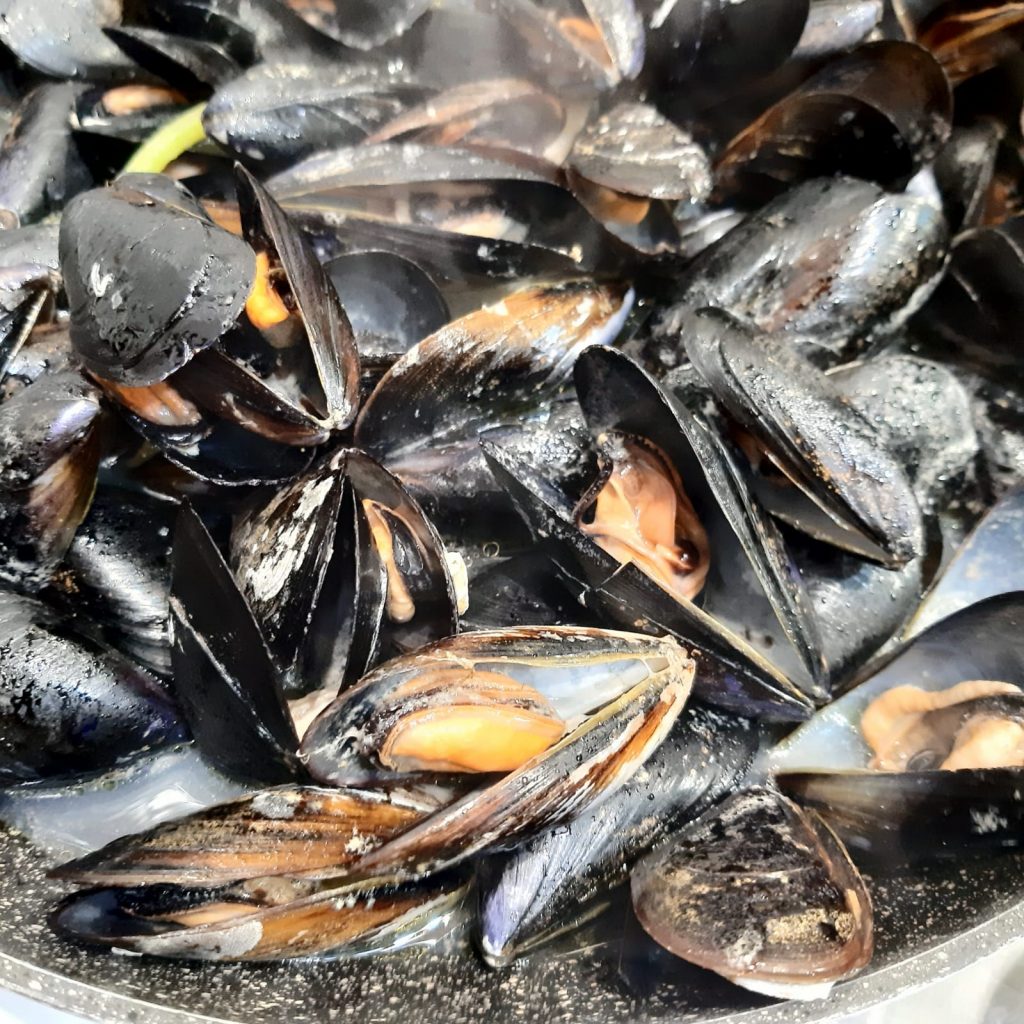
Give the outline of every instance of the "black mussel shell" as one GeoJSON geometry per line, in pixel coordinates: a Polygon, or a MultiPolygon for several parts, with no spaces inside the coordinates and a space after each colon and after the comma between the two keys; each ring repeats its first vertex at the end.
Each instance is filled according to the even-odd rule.
{"type": "Polygon", "coordinates": [[[430,276],[410,260],[387,251],[367,251],[344,254],[330,261],[325,268],[352,326],[363,367],[385,370],[411,347],[443,327],[451,318],[446,300],[430,276]]]}
{"type": "Polygon", "coordinates": [[[995,226],[976,228],[960,235],[953,248],[948,270],[928,302],[913,322],[914,333],[925,341],[924,353],[966,367],[994,379],[1020,385],[1021,374],[1017,348],[1017,327],[1021,310],[1022,282],[1024,278],[1024,217],[1017,216],[995,226]]]}
{"type": "Polygon", "coordinates": [[[61,209],[70,198],[92,185],[91,176],[80,158],[71,134],[71,116],[76,94],[76,88],[68,83],[51,83],[38,86],[23,100],[0,149],[0,207],[14,212],[23,224],[31,223],[50,213],[61,209]]]}
{"type": "Polygon", "coordinates": [[[742,0],[738,3],[727,0],[715,0],[697,5],[685,0],[675,0],[665,4],[646,3],[648,32],[648,66],[658,84],[683,86],[699,95],[724,84],[732,87],[772,72],[787,60],[798,43],[807,21],[810,0],[742,0]]]}
{"type": "Polygon", "coordinates": [[[0,40],[20,59],[45,74],[58,78],[81,78],[91,80],[121,79],[133,76],[137,70],[129,59],[104,35],[103,28],[116,22],[120,18],[122,4],[99,0],[66,0],[45,10],[31,0],[7,0],[0,24],[0,40]]]}
{"type": "Polygon", "coordinates": [[[864,41],[877,28],[883,17],[884,11],[883,0],[815,0],[811,4],[804,29],[794,53],[795,60],[808,60],[832,55],[851,48],[864,41]]]}
{"type": "Polygon", "coordinates": [[[298,61],[262,63],[219,87],[202,113],[207,134],[231,151],[248,160],[279,168],[332,148],[359,143],[398,114],[404,106],[420,97],[421,91],[407,72],[370,64],[339,64],[298,61]]]}
{"type": "Polygon", "coordinates": [[[108,768],[156,746],[183,741],[188,735],[170,698],[152,677],[110,648],[79,633],[52,610],[36,601],[7,592],[0,594],[0,714],[3,736],[0,752],[0,780],[6,783],[108,768]]]}
{"type": "Polygon", "coordinates": [[[170,605],[174,644],[172,654],[174,689],[201,753],[215,768],[234,778],[271,784],[288,781],[302,772],[295,756],[298,740],[284,700],[278,675],[261,632],[228,567],[199,517],[186,504],[179,513],[173,545],[170,605]]]}
{"type": "Polygon", "coordinates": [[[45,375],[0,405],[0,551],[3,555],[0,577],[5,583],[29,590],[39,590],[63,557],[92,500],[100,457],[99,436],[100,409],[98,392],[73,371],[45,375]]]}
{"type": "Polygon", "coordinates": [[[454,321],[420,343],[392,367],[363,406],[356,427],[356,441],[386,463],[412,449],[476,436],[481,430],[519,417],[536,407],[565,381],[575,355],[586,345],[611,339],[619,330],[632,304],[632,293],[620,286],[574,281],[566,284],[525,288],[454,321]]]}
{"type": "Polygon", "coordinates": [[[1024,565],[1014,556],[1024,540],[1024,488],[1017,487],[1003,495],[984,515],[943,566],[940,574],[920,604],[905,634],[913,635],[970,606],[1000,594],[1024,590],[1024,565]]]}
{"type": "Polygon", "coordinates": [[[0,232],[0,375],[7,373],[20,348],[44,313],[48,298],[59,288],[58,227],[54,224],[39,224],[20,228],[10,228],[0,232]]]}
{"type": "Polygon", "coordinates": [[[406,942],[437,924],[439,934],[465,898],[466,884],[462,874],[447,873],[402,886],[381,882],[321,889],[297,880],[283,879],[210,890],[158,885],[123,889],[93,889],[68,897],[50,914],[49,925],[60,935],[90,944],[155,956],[204,961],[275,961],[323,953],[364,952],[386,948],[403,938],[406,942]]]}
{"type": "Polygon", "coordinates": [[[219,45],[203,40],[176,35],[156,29],[134,26],[106,29],[107,36],[136,63],[169,84],[191,96],[204,97],[211,88],[238,76],[240,69],[235,60],[219,45]]]}
{"type": "Polygon", "coordinates": [[[903,565],[924,550],[922,514],[902,463],[886,449],[878,431],[848,403],[833,381],[799,355],[783,335],[767,335],[720,310],[706,309],[694,314],[683,329],[686,350],[706,383],[728,414],[760,442],[788,479],[773,489],[769,508],[798,527],[818,533],[801,520],[800,511],[782,513],[794,496],[805,495],[804,504],[818,504],[840,528],[825,539],[892,566],[903,565]],[[854,536],[848,544],[843,540],[843,531],[854,536]]]}
{"type": "Polygon", "coordinates": [[[166,378],[202,349],[214,344],[241,314],[256,276],[254,254],[244,241],[212,224],[184,189],[157,175],[123,175],[110,187],[84,193],[69,204],[62,219],[60,235],[61,264],[70,306],[73,344],[86,366],[100,377],[128,386],[150,385],[166,378]]]}
{"type": "Polygon", "coordinates": [[[119,490],[105,488],[98,493],[71,544],[59,570],[54,574],[52,588],[63,598],[63,604],[71,613],[84,613],[100,626],[106,640],[145,667],[163,677],[170,674],[170,640],[168,634],[168,601],[170,585],[170,557],[174,519],[173,508],[167,504],[119,490]]]}
{"type": "Polygon", "coordinates": [[[782,331],[821,346],[817,361],[830,361],[901,325],[925,301],[944,266],[949,233],[940,210],[928,201],[906,194],[889,195],[870,183],[848,178],[818,179],[798,186],[753,213],[700,254],[679,277],[680,304],[667,310],[654,325],[669,345],[678,344],[686,312],[704,306],[715,306],[752,321],[766,331],[782,331]]]}
{"type": "MultiPolygon", "coordinates": [[[[395,877],[400,879],[418,877],[464,861],[479,853],[509,847],[544,830],[570,820],[629,781],[664,740],[682,712],[692,682],[693,662],[677,647],[673,653],[656,659],[664,666],[589,717],[563,739],[516,770],[446,806],[406,832],[358,860],[350,869],[351,878],[395,877]]],[[[321,743],[326,731],[315,726],[307,735],[306,758],[328,753],[321,743]]],[[[615,639],[628,640],[628,634],[617,634],[615,639]]],[[[329,720],[329,710],[317,725],[329,720]]],[[[663,648],[673,642],[664,639],[663,648]]]]}
{"type": "Polygon", "coordinates": [[[429,0],[334,0],[325,4],[316,0],[286,0],[288,6],[313,27],[350,47],[365,50],[370,50],[404,33],[431,5],[429,0]]]}
{"type": "Polygon", "coordinates": [[[873,948],[872,906],[868,890],[839,841],[813,812],[805,812],[771,789],[757,788],[740,793],[679,832],[635,867],[631,882],[634,908],[643,927],[661,945],[682,958],[712,970],[749,989],[771,995],[808,999],[823,997],[834,983],[858,972],[869,962],[873,948]]]}
{"type": "Polygon", "coordinates": [[[978,124],[954,128],[951,137],[934,162],[933,169],[936,184],[943,201],[943,209],[951,230],[955,234],[964,229],[976,227],[984,214],[989,192],[993,182],[1001,138],[999,127],[990,121],[978,124]]]}
{"type": "Polygon", "coordinates": [[[952,119],[952,101],[949,83],[939,64],[925,49],[902,41],[883,41],[864,45],[846,56],[839,57],[764,114],[732,141],[718,164],[719,174],[742,186],[754,177],[758,186],[770,193],[795,182],[821,175],[842,173],[885,183],[904,183],[917,169],[933,159],[949,136],[952,119]]]}
{"type": "Polygon", "coordinates": [[[329,430],[346,428],[355,417],[359,395],[359,361],[351,326],[332,283],[311,248],[266,189],[241,166],[236,166],[238,198],[243,230],[247,241],[257,251],[274,255],[281,266],[305,330],[323,400],[321,405],[312,388],[303,393],[306,403],[314,407],[319,421],[329,430]]]}
{"type": "Polygon", "coordinates": [[[458,627],[455,597],[441,541],[421,510],[397,479],[360,451],[342,450],[308,474],[237,520],[232,535],[232,556],[241,589],[260,624],[290,692],[306,693],[326,685],[334,691],[358,678],[381,658],[455,632],[458,627]]]}
{"type": "Polygon", "coordinates": [[[710,163],[702,147],[686,132],[674,125],[648,104],[620,103],[590,123],[575,140],[567,162],[572,170],[595,185],[631,196],[699,202],[707,198],[712,186],[710,163]]]}

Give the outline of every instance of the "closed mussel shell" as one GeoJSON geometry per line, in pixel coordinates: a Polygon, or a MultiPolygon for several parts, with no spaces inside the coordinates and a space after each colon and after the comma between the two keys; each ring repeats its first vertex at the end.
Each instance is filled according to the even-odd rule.
{"type": "Polygon", "coordinates": [[[104,769],[130,759],[151,748],[187,739],[187,733],[169,696],[154,678],[113,650],[66,625],[56,613],[39,602],[4,592],[0,597],[0,709],[4,739],[0,770],[0,781],[11,782],[104,769]]]}
{"type": "Polygon", "coordinates": [[[216,887],[244,879],[280,875],[324,878],[344,869],[358,857],[415,824],[431,810],[431,805],[400,794],[364,790],[285,786],[266,790],[162,825],[147,832],[118,839],[99,850],[55,869],[55,876],[82,884],[133,885],[164,883],[198,887],[216,887]]]}
{"type": "Polygon", "coordinates": [[[242,240],[212,224],[185,191],[156,175],[123,175],[113,185],[82,194],[69,204],[61,223],[60,259],[71,312],[72,340],[85,366],[99,376],[126,386],[154,385],[185,364],[196,352],[215,343],[241,313],[255,278],[254,253],[242,240]],[[149,239],[145,247],[139,246],[138,239],[149,239]]]}
{"type": "Polygon", "coordinates": [[[154,956],[207,961],[273,961],[330,952],[335,954],[365,952],[414,941],[418,935],[442,934],[465,898],[466,882],[461,875],[449,873],[404,886],[372,883],[321,890],[286,878],[213,891],[166,886],[89,890],[69,897],[52,912],[49,923],[59,934],[92,944],[154,956]]]}

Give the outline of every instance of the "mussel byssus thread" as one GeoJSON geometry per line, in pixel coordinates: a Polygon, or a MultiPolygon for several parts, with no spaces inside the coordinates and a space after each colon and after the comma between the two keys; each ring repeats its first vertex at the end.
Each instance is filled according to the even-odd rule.
{"type": "Polygon", "coordinates": [[[188,109],[163,125],[141,144],[124,166],[122,173],[142,172],[160,173],[173,161],[206,138],[202,117],[206,105],[204,101],[188,109]]]}

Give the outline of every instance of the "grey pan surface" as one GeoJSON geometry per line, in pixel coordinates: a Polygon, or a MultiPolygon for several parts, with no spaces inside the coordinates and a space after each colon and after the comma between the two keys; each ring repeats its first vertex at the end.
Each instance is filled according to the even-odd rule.
{"type": "Polygon", "coordinates": [[[932,868],[910,875],[871,879],[876,911],[877,951],[869,972],[837,988],[830,1000],[807,1003],[777,1003],[745,993],[652,947],[621,905],[571,944],[539,953],[503,973],[488,971],[471,954],[444,956],[415,951],[368,959],[239,966],[170,963],[99,953],[61,942],[46,928],[45,911],[66,890],[45,878],[48,861],[23,838],[0,829],[0,985],[69,1011],[114,1024],[182,1024],[207,1020],[267,1024],[322,1024],[326,1022],[457,1024],[546,1021],[579,1024],[608,1024],[613,1021],[752,1024],[810,1024],[867,1008],[946,975],[1024,935],[1024,855],[932,868]]]}

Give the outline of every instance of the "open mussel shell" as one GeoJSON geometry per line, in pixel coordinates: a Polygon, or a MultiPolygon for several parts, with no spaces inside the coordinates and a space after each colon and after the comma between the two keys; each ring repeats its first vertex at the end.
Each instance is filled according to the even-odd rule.
{"type": "Polygon", "coordinates": [[[907,36],[932,52],[952,82],[958,84],[1018,54],[1024,13],[1017,4],[1010,2],[995,2],[947,3],[940,0],[893,0],[893,10],[907,36]]]}
{"type": "Polygon", "coordinates": [[[232,556],[241,589],[260,624],[290,692],[306,693],[326,686],[328,700],[339,687],[349,684],[382,658],[457,631],[456,599],[442,542],[422,511],[398,480],[361,451],[342,449],[311,472],[278,492],[265,504],[238,518],[232,533],[232,556]]]}
{"type": "Polygon", "coordinates": [[[506,772],[517,768],[559,741],[579,719],[613,702],[644,679],[685,677],[686,658],[674,642],[602,630],[551,626],[466,633],[436,642],[405,657],[386,663],[340,696],[316,720],[304,738],[301,754],[310,772],[321,781],[340,784],[399,778],[402,772],[506,772]]]}
{"type": "Polygon", "coordinates": [[[423,94],[406,70],[392,68],[385,64],[320,62],[304,59],[263,62],[219,87],[202,114],[207,135],[240,157],[280,169],[322,150],[357,144],[423,94]]]}
{"type": "Polygon", "coordinates": [[[0,594],[0,682],[4,744],[0,767],[0,778],[4,783],[103,769],[127,760],[151,748],[187,739],[187,733],[169,696],[154,678],[113,650],[65,624],[57,613],[37,601],[6,592],[0,594]]]}
{"type": "Polygon", "coordinates": [[[198,351],[215,343],[241,313],[255,279],[255,257],[247,243],[211,223],[188,192],[160,176],[127,174],[108,187],[84,193],[70,202],[61,221],[60,256],[71,314],[72,340],[86,367],[104,379],[134,387],[157,383],[187,362],[198,351]],[[150,239],[145,248],[136,244],[140,238],[150,239]]]}
{"type": "Polygon", "coordinates": [[[577,527],[571,502],[532,468],[496,446],[482,442],[488,463],[497,480],[504,486],[541,549],[547,552],[556,570],[587,607],[595,610],[604,618],[623,627],[659,636],[668,633],[693,650],[698,663],[695,685],[697,694],[709,702],[739,713],[801,721],[810,714],[810,703],[800,690],[747,643],[693,603],[679,600],[631,561],[622,564],[577,527]]]}
{"type": "Polygon", "coordinates": [[[328,255],[355,248],[386,248],[412,259],[436,276],[477,279],[510,277],[511,264],[520,268],[513,276],[557,280],[601,270],[612,273],[633,255],[567,191],[554,164],[526,153],[464,143],[458,146],[392,142],[346,146],[317,153],[271,177],[266,183],[288,212],[314,233],[328,255]],[[431,253],[415,246],[417,238],[432,238],[448,252],[431,253]],[[477,240],[467,251],[456,248],[459,237],[477,240]],[[443,270],[458,260],[457,274],[443,270]]]}
{"type": "Polygon", "coordinates": [[[106,34],[119,48],[139,65],[170,85],[191,97],[205,97],[212,87],[237,76],[240,70],[239,65],[220,45],[204,40],[169,33],[155,28],[135,26],[122,26],[106,29],[106,34]]]}
{"type": "Polygon", "coordinates": [[[878,26],[884,15],[884,6],[882,0],[812,0],[804,29],[793,55],[796,60],[805,60],[825,57],[850,49],[866,40],[878,26]]]}
{"type": "MultiPolygon", "coordinates": [[[[47,223],[20,227],[10,227],[0,232],[0,377],[10,372],[12,362],[36,325],[44,319],[48,301],[60,285],[57,225],[47,223]]],[[[53,369],[66,369],[66,365],[58,365],[55,360],[53,369]]]]}
{"type": "Polygon", "coordinates": [[[760,208],[703,251],[679,277],[681,304],[663,313],[660,331],[677,347],[686,312],[705,306],[722,308],[771,332],[782,331],[822,346],[821,357],[831,361],[902,324],[924,302],[944,265],[948,244],[948,230],[941,212],[928,201],[908,194],[887,194],[871,183],[849,178],[828,178],[802,183],[760,208]]]}
{"type": "Polygon", "coordinates": [[[344,429],[355,418],[359,395],[359,362],[351,326],[332,283],[309,245],[265,188],[241,166],[237,166],[238,196],[243,233],[254,250],[268,254],[279,265],[305,331],[307,344],[314,363],[322,401],[315,389],[303,389],[304,402],[315,407],[318,422],[328,430],[344,429]]]}
{"type": "Polygon", "coordinates": [[[431,6],[429,0],[348,0],[323,3],[318,0],[287,0],[287,5],[315,29],[353,48],[369,50],[402,34],[431,6]]]}
{"type": "Polygon", "coordinates": [[[1019,387],[1020,370],[1015,348],[1016,328],[1021,311],[1021,284],[1024,279],[1024,217],[1016,216],[994,226],[977,228],[961,233],[953,247],[947,272],[912,324],[916,333],[926,344],[924,352],[1000,381],[1011,381],[1019,387]]]}
{"type": "MultiPolygon", "coordinates": [[[[467,794],[359,860],[350,869],[351,878],[417,877],[466,860],[477,854],[505,848],[573,818],[612,795],[637,772],[668,735],[684,707],[692,684],[694,665],[684,651],[670,640],[575,629],[539,628],[535,630],[507,630],[481,636],[481,644],[472,652],[506,669],[532,652],[536,657],[525,664],[535,682],[548,678],[569,686],[586,705],[586,684],[592,671],[599,679],[608,680],[608,661],[623,663],[640,678],[630,689],[589,716],[563,738],[499,780],[467,794]]],[[[328,709],[307,735],[303,755],[318,775],[330,770],[332,752],[345,737],[334,734],[332,710],[328,709]]],[[[459,643],[472,642],[472,634],[464,634],[459,643]]]]}
{"type": "Polygon", "coordinates": [[[740,82],[753,80],[778,68],[789,58],[798,43],[808,18],[809,0],[773,0],[763,2],[712,0],[698,9],[684,0],[659,5],[647,4],[648,54],[647,67],[658,82],[668,86],[679,86],[698,95],[725,84],[733,88],[740,82]]]}
{"type": "Polygon", "coordinates": [[[459,84],[433,95],[422,104],[404,110],[368,138],[367,144],[399,139],[430,144],[496,147],[556,160],[564,156],[572,140],[566,138],[566,111],[559,99],[526,79],[512,78],[489,78],[459,84]]]}
{"type": "Polygon", "coordinates": [[[0,149],[0,207],[12,211],[23,224],[29,224],[62,207],[67,200],[92,185],[91,176],[80,158],[71,134],[71,116],[76,94],[76,88],[69,83],[47,83],[36,87],[22,102],[0,149]]]}
{"type": "Polygon", "coordinates": [[[84,612],[101,627],[109,642],[152,671],[164,676],[170,673],[170,642],[168,634],[168,601],[170,585],[170,554],[174,516],[167,504],[115,489],[101,489],[69,548],[62,565],[53,577],[52,587],[73,614],[84,612]]]}
{"type": "Polygon", "coordinates": [[[165,86],[133,83],[112,88],[99,88],[86,91],[79,97],[73,118],[76,131],[131,143],[140,143],[176,115],[184,112],[188,100],[182,93],[165,86]]]}
{"type": "Polygon", "coordinates": [[[669,397],[638,365],[624,355],[608,348],[590,347],[580,355],[573,370],[580,405],[595,437],[614,434],[642,439],[654,445],[674,467],[697,518],[708,537],[710,551],[703,592],[694,599],[713,617],[726,610],[731,621],[743,621],[743,596],[750,587],[739,585],[735,576],[745,576],[734,560],[746,558],[758,582],[750,585],[762,591],[810,679],[805,685],[811,695],[823,696],[817,687],[827,676],[816,621],[805,590],[774,522],[762,511],[719,426],[699,409],[669,397]]]}
{"type": "Polygon", "coordinates": [[[399,461],[429,445],[475,437],[483,429],[519,419],[556,391],[566,380],[576,355],[587,345],[613,340],[632,308],[633,292],[623,287],[586,281],[523,288],[454,321],[415,346],[387,372],[363,406],[356,425],[356,441],[400,475],[399,461]]]}
{"type": "Polygon", "coordinates": [[[720,175],[743,183],[753,175],[771,191],[814,176],[842,173],[885,183],[901,184],[937,153],[949,135],[952,119],[952,100],[949,84],[940,66],[926,50],[904,41],[883,41],[865,45],[835,60],[764,114],[731,142],[717,167],[720,175]]]}
{"type": "Polygon", "coordinates": [[[43,376],[0,405],[0,551],[4,555],[0,579],[17,588],[36,591],[42,588],[65,554],[93,499],[100,454],[100,408],[98,392],[73,370],[43,376]]]}
{"type": "Polygon", "coordinates": [[[120,889],[93,889],[69,897],[50,914],[50,925],[58,934],[87,943],[154,956],[207,961],[275,961],[324,953],[347,954],[392,948],[442,933],[464,901],[467,887],[464,875],[449,873],[402,886],[370,883],[310,891],[303,883],[281,879],[213,891],[163,886],[120,889]]]}
{"type": "Polygon", "coordinates": [[[701,202],[709,195],[712,183],[710,162],[704,150],[690,135],[664,118],[652,105],[623,102],[591,122],[576,138],[566,164],[567,182],[583,206],[614,235],[641,253],[675,252],[678,246],[678,228],[667,201],[674,200],[689,204],[701,202]]]}
{"type": "Polygon", "coordinates": [[[577,137],[568,158],[568,165],[574,172],[597,186],[633,197],[701,202],[710,194],[712,184],[710,163],[703,149],[689,134],[673,124],[649,104],[621,103],[591,122],[577,137]]]}
{"type": "Polygon", "coordinates": [[[58,78],[78,78],[98,80],[132,77],[136,70],[132,62],[103,34],[103,28],[119,21],[122,5],[101,0],[67,0],[49,11],[44,11],[30,0],[11,0],[5,5],[4,16],[0,24],[0,39],[18,58],[45,74],[58,78]]]}
{"type": "Polygon", "coordinates": [[[696,312],[684,326],[686,351],[716,399],[729,415],[759,442],[786,478],[782,484],[761,487],[761,495],[770,511],[829,542],[892,566],[901,566],[922,552],[924,544],[921,511],[902,464],[886,450],[873,426],[853,409],[830,379],[795,352],[785,337],[767,335],[722,311],[709,309],[696,312]],[[799,507],[813,504],[820,508],[836,527],[828,531],[801,517],[799,507]]]}
{"type": "Polygon", "coordinates": [[[345,310],[353,330],[362,368],[382,372],[413,346],[442,328],[451,318],[447,302],[432,278],[412,261],[393,253],[379,250],[344,254],[330,261],[325,267],[345,310]]]}
{"type": "Polygon", "coordinates": [[[490,966],[502,966],[560,934],[579,926],[606,908],[616,886],[626,882],[631,865],[676,828],[694,818],[735,788],[749,767],[757,747],[757,730],[747,721],[691,703],[665,741],[632,780],[610,798],[566,824],[534,838],[506,854],[496,854],[479,862],[476,873],[479,902],[477,943],[490,966]]]}
{"type": "Polygon", "coordinates": [[[909,863],[1019,848],[1024,834],[1024,809],[1021,768],[875,770],[868,767],[871,753],[860,731],[861,717],[872,700],[895,687],[909,685],[928,692],[945,690],[969,680],[992,680],[1024,687],[1024,647],[1019,643],[1024,616],[1024,595],[1017,592],[987,598],[933,625],[897,649],[876,672],[791,735],[770,754],[769,763],[780,786],[800,802],[818,811],[855,855],[878,867],[899,869],[909,863]]]}
{"type": "MultiPolygon", "coordinates": [[[[120,379],[110,380],[109,370],[98,372],[105,391],[124,408],[127,421],[174,462],[198,476],[226,484],[269,483],[293,478],[310,464],[314,447],[348,425],[355,414],[359,384],[359,363],[351,328],[329,279],[303,238],[260,184],[239,166],[236,171],[239,210],[245,243],[213,225],[194,198],[163,177],[149,176],[140,184],[182,220],[201,225],[240,246],[240,264],[258,266],[241,296],[229,295],[233,311],[240,300],[244,306],[229,323],[219,319],[197,352],[190,348],[170,353],[170,362],[161,365],[171,376],[139,387],[123,381],[128,366],[119,366],[120,379]]],[[[201,294],[185,302],[184,320],[197,318],[200,305],[210,312],[219,308],[214,296],[219,284],[207,281],[209,257],[205,257],[196,287],[201,294]]],[[[157,349],[170,337],[170,331],[151,336],[157,349]]],[[[81,351],[73,315],[72,337],[81,351]]],[[[137,178],[124,175],[117,184],[137,178]]]]}
{"type": "Polygon", "coordinates": [[[217,547],[197,515],[185,504],[178,518],[173,545],[170,605],[173,640],[172,660],[175,692],[203,757],[229,777],[272,784],[290,781],[302,771],[294,755],[299,741],[284,699],[277,671],[255,619],[217,547]]]}
{"type": "Polygon", "coordinates": [[[961,230],[976,227],[984,215],[990,189],[993,183],[1001,133],[998,126],[990,121],[978,124],[954,128],[951,137],[938,155],[933,166],[935,182],[943,201],[943,209],[952,232],[956,234],[961,230]]]}
{"type": "Polygon", "coordinates": [[[872,904],[867,888],[839,841],[813,812],[805,812],[772,789],[756,788],[742,792],[680,831],[634,867],[631,883],[634,909],[643,927],[658,943],[679,957],[711,970],[750,990],[784,998],[813,999],[825,997],[834,983],[854,975],[869,962],[873,948],[872,904]]]}
{"type": "Polygon", "coordinates": [[[215,887],[246,879],[282,875],[307,878],[321,878],[340,873],[357,858],[417,823],[435,808],[430,803],[399,793],[350,789],[283,786],[262,791],[117,840],[96,851],[59,867],[52,875],[81,884],[130,886],[164,883],[195,887],[215,887]]]}
{"type": "Polygon", "coordinates": [[[988,598],[1014,591],[1024,591],[1024,565],[1015,557],[1024,542],[1024,488],[1019,487],[1008,492],[989,509],[955,552],[921,602],[906,630],[907,636],[919,633],[951,615],[988,598]]]}

